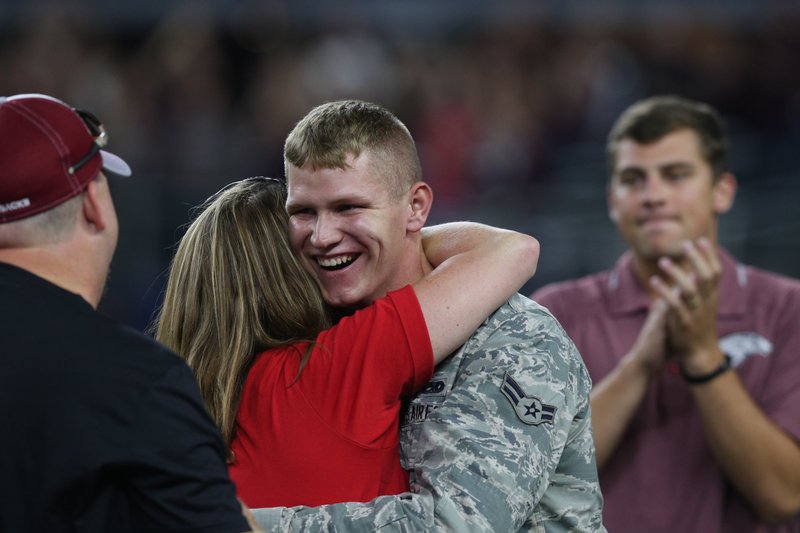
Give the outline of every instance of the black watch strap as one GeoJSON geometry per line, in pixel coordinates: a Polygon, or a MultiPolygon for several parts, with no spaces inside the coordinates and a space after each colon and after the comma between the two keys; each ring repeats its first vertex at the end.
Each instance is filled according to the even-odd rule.
{"type": "Polygon", "coordinates": [[[716,369],[704,375],[697,376],[689,375],[681,368],[681,373],[684,379],[690,384],[694,385],[706,383],[712,380],[725,372],[731,368],[731,357],[725,353],[723,361],[716,369]]]}

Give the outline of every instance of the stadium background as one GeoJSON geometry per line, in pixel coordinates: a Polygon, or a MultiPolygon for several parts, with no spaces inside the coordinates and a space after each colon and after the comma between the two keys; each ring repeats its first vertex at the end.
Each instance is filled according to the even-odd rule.
{"type": "Polygon", "coordinates": [[[281,143],[291,127],[313,105],[338,98],[361,98],[386,105],[409,126],[418,143],[425,177],[435,188],[432,222],[466,218],[517,229],[536,235],[543,247],[538,273],[522,290],[527,293],[547,282],[578,276],[610,266],[624,247],[606,214],[604,138],[615,116],[632,101],[654,93],[673,93],[706,101],[722,111],[732,132],[731,166],[741,186],[734,210],[722,219],[721,242],[748,263],[800,278],[800,3],[795,1],[497,0],[410,0],[337,2],[198,0],[76,1],[2,0],[0,7],[0,95],[41,91],[93,111],[106,123],[112,139],[110,147],[133,165],[133,179],[112,181],[122,232],[102,310],[138,329],[144,329],[163,290],[164,273],[190,208],[230,181],[254,175],[282,176],[281,143]]]}

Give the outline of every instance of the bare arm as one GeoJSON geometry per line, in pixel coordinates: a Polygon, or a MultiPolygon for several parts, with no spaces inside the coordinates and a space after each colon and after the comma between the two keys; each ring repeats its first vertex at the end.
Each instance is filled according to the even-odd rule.
{"type": "Polygon", "coordinates": [[[692,391],[700,413],[708,443],[718,463],[729,479],[758,512],[764,522],[776,525],[800,512],[800,447],[792,438],[770,420],[750,396],[735,372],[729,372],[706,384],[693,386],[692,391]]]}
{"type": "MultiPolygon", "coordinates": [[[[800,445],[772,421],[754,401],[735,372],[728,371],[708,382],[690,386],[701,417],[706,438],[718,464],[731,482],[766,522],[777,524],[800,512],[800,445]]],[[[681,266],[666,260],[660,264],[667,280],[654,279],[652,285],[670,306],[667,324],[669,338],[682,367],[687,374],[697,376],[708,374],[721,364],[724,356],[720,349],[715,322],[721,266],[716,251],[709,242],[702,240],[695,244],[689,243],[686,247],[687,263],[681,266]]]]}
{"type": "Polygon", "coordinates": [[[496,309],[515,293],[535,273],[539,255],[539,243],[533,237],[512,231],[469,222],[454,222],[423,229],[423,247],[429,262],[435,266],[432,272],[413,285],[428,327],[436,365],[465,342],[478,326],[496,309]]]}
{"type": "Polygon", "coordinates": [[[647,390],[651,376],[661,368],[665,355],[665,322],[668,305],[659,298],[653,304],[647,319],[631,351],[623,358],[615,369],[595,385],[591,394],[592,420],[598,470],[602,468],[611,457],[647,390]]]}

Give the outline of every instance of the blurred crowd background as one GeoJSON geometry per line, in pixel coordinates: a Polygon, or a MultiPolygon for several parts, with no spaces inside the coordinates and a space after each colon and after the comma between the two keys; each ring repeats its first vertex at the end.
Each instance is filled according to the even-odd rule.
{"type": "Polygon", "coordinates": [[[290,128],[314,105],[335,99],[360,98],[386,105],[407,124],[418,142],[424,174],[436,192],[431,222],[470,219],[517,229],[536,235],[543,247],[537,275],[522,291],[528,293],[542,284],[608,268],[625,247],[606,215],[604,142],[616,115],[636,99],[658,93],[678,94],[707,102],[722,112],[730,128],[733,148],[730,163],[741,188],[733,212],[723,218],[720,242],[748,263],[800,278],[800,1],[501,0],[417,0],[325,2],[306,0],[196,0],[78,1],[2,0],[0,7],[0,95],[42,91],[94,112],[106,124],[111,136],[110,149],[126,158],[135,171],[133,179],[112,181],[122,235],[102,310],[139,329],[144,329],[163,290],[165,270],[193,207],[230,181],[254,175],[283,176],[282,143],[290,128]]]}

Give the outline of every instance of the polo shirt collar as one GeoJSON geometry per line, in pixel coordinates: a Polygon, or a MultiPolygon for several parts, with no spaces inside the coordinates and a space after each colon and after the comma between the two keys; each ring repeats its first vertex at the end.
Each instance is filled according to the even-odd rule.
{"type": "MultiPolygon", "coordinates": [[[[610,272],[605,284],[604,291],[609,311],[616,315],[625,315],[646,312],[649,308],[650,302],[645,292],[640,285],[633,270],[633,254],[629,249],[617,261],[614,267],[610,272]]],[[[718,316],[739,316],[745,314],[746,292],[748,280],[748,272],[745,266],[737,262],[723,247],[717,247],[722,267],[722,274],[719,297],[718,316]]]]}

